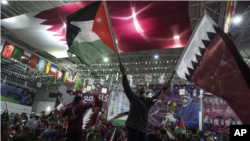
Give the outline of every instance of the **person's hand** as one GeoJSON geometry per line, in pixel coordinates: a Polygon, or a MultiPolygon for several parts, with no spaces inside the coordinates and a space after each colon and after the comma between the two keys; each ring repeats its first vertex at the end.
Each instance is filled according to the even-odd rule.
{"type": "Polygon", "coordinates": [[[123,63],[122,65],[119,55],[118,57],[120,65],[120,70],[124,76],[125,75],[126,75],[125,69],[123,63]]]}
{"type": "Polygon", "coordinates": [[[173,116],[172,114],[168,113],[167,114],[166,119],[168,119],[173,122],[177,121],[176,120],[173,116]]]}

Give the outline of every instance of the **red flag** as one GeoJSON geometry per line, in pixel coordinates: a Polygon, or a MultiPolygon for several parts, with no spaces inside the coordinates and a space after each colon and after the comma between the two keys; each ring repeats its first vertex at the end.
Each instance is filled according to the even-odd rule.
{"type": "Polygon", "coordinates": [[[241,56],[232,40],[228,37],[210,17],[205,13],[199,23],[192,35],[188,44],[183,53],[178,65],[177,66],[176,71],[179,76],[180,77],[194,83],[198,86],[206,91],[218,96],[224,99],[237,115],[241,120],[245,124],[250,124],[250,114],[249,110],[250,104],[250,69],[244,61],[241,56]]]}
{"type": "Polygon", "coordinates": [[[13,52],[15,48],[14,46],[8,43],[7,42],[2,53],[2,55],[8,58],[11,58],[13,52]]]}
{"type": "Polygon", "coordinates": [[[62,74],[62,69],[60,68],[58,68],[56,74],[57,79],[61,79],[63,72],[62,74]]]}
{"type": "Polygon", "coordinates": [[[31,59],[29,65],[30,67],[35,68],[36,68],[37,62],[38,64],[39,58],[37,56],[33,55],[32,54],[31,59]]]}

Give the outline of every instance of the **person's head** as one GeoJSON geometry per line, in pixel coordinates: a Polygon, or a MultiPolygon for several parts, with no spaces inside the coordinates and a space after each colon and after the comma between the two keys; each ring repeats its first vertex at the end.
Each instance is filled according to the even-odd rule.
{"type": "Polygon", "coordinates": [[[221,98],[217,96],[214,98],[214,102],[216,105],[220,105],[221,103],[220,104],[221,98]]]}
{"type": "Polygon", "coordinates": [[[199,130],[197,132],[197,136],[202,137],[203,137],[203,132],[199,130]]]}
{"type": "Polygon", "coordinates": [[[18,133],[22,133],[23,131],[23,127],[21,125],[17,125],[16,127],[15,125],[15,131],[18,133]]]}
{"type": "Polygon", "coordinates": [[[63,126],[59,124],[58,123],[55,127],[55,131],[60,132],[63,128],[63,126]]]}
{"type": "Polygon", "coordinates": [[[215,125],[222,125],[222,116],[216,116],[215,120],[214,121],[215,125]]]}
{"type": "Polygon", "coordinates": [[[160,135],[159,136],[160,138],[164,138],[167,133],[165,129],[161,128],[160,131],[160,135]]]}
{"type": "Polygon", "coordinates": [[[205,96],[204,98],[204,102],[208,104],[209,103],[211,103],[211,97],[209,96],[205,96]]]}
{"type": "Polygon", "coordinates": [[[158,135],[159,135],[160,131],[160,127],[156,126],[154,126],[153,129],[153,134],[158,135]]]}
{"type": "Polygon", "coordinates": [[[43,133],[41,136],[41,140],[45,140],[50,136],[46,133],[43,133]]]}
{"type": "Polygon", "coordinates": [[[125,133],[126,132],[122,131],[121,130],[120,137],[124,139],[125,137],[125,133]]]}
{"type": "Polygon", "coordinates": [[[35,116],[35,112],[31,112],[30,114],[30,118],[35,118],[36,114],[35,116]]]}
{"type": "Polygon", "coordinates": [[[140,95],[143,95],[145,91],[145,84],[140,82],[140,83],[137,84],[137,90],[140,95]]]}
{"type": "Polygon", "coordinates": [[[73,101],[73,105],[77,105],[81,103],[81,101],[82,97],[80,96],[75,96],[73,101]]]}
{"type": "Polygon", "coordinates": [[[189,130],[189,134],[192,136],[196,135],[197,130],[195,128],[191,127],[189,130]]]}
{"type": "Polygon", "coordinates": [[[206,115],[204,119],[204,123],[210,123],[211,117],[208,115],[206,115]]]}
{"type": "Polygon", "coordinates": [[[16,121],[15,126],[19,125],[19,122],[17,122],[16,121]]]}
{"type": "Polygon", "coordinates": [[[193,100],[193,94],[191,90],[187,89],[185,92],[185,93],[186,94],[181,96],[182,104],[185,105],[186,105],[192,102],[193,100]]]}
{"type": "Polygon", "coordinates": [[[88,139],[88,141],[94,141],[95,139],[95,135],[93,134],[89,134],[88,139]]]}
{"type": "Polygon", "coordinates": [[[20,133],[22,134],[15,135],[12,139],[11,141],[38,141],[38,138],[34,135],[30,133],[20,133]]]}
{"type": "Polygon", "coordinates": [[[27,126],[23,128],[23,133],[32,133],[32,127],[27,127],[27,126]]]}
{"type": "Polygon", "coordinates": [[[5,118],[3,121],[3,124],[8,124],[9,122],[9,118],[5,118]]]}
{"type": "Polygon", "coordinates": [[[232,116],[228,116],[227,119],[228,124],[231,125],[234,123],[234,118],[232,116]]]}
{"type": "Polygon", "coordinates": [[[65,141],[66,139],[66,135],[62,133],[58,133],[55,138],[54,141],[65,141]]]}
{"type": "Polygon", "coordinates": [[[3,123],[2,125],[1,123],[1,140],[9,140],[11,131],[10,126],[9,128],[8,124],[3,123]]]}

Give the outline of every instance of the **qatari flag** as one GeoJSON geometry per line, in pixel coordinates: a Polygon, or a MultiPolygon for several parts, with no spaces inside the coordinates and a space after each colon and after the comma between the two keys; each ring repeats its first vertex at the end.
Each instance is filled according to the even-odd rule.
{"type": "Polygon", "coordinates": [[[244,124],[250,124],[250,114],[249,110],[250,104],[250,70],[246,63],[244,62],[235,45],[233,42],[219,27],[205,12],[202,17],[194,31],[188,43],[176,68],[176,71],[179,76],[180,77],[194,83],[204,90],[214,94],[223,98],[230,106],[235,112],[244,124]]]}

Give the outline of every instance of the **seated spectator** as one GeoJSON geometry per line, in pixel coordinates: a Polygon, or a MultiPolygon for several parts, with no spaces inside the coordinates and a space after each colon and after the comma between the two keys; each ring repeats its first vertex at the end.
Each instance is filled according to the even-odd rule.
{"type": "Polygon", "coordinates": [[[33,128],[31,127],[26,126],[26,127],[23,128],[23,133],[32,133],[33,128]]]}
{"type": "Polygon", "coordinates": [[[63,126],[59,124],[55,126],[55,131],[48,131],[46,132],[52,140],[54,139],[59,132],[63,132],[63,126]]]}
{"type": "Polygon", "coordinates": [[[5,124],[1,124],[1,141],[9,141],[10,137],[10,135],[11,131],[9,126],[7,125],[9,124],[3,123],[5,124]]]}
{"type": "Polygon", "coordinates": [[[167,139],[167,133],[165,129],[163,128],[161,128],[160,131],[160,135],[158,136],[162,139],[160,140],[164,140],[163,141],[167,139]]]}
{"type": "Polygon", "coordinates": [[[120,137],[116,140],[118,141],[124,141],[125,139],[125,131],[121,131],[120,137]]]}
{"type": "Polygon", "coordinates": [[[17,125],[15,128],[15,132],[14,136],[16,136],[18,134],[23,133],[23,127],[21,125],[17,125]]]}
{"type": "Polygon", "coordinates": [[[161,138],[159,137],[160,133],[160,127],[156,126],[154,126],[153,129],[153,133],[148,135],[148,141],[161,141],[161,138]]]}

